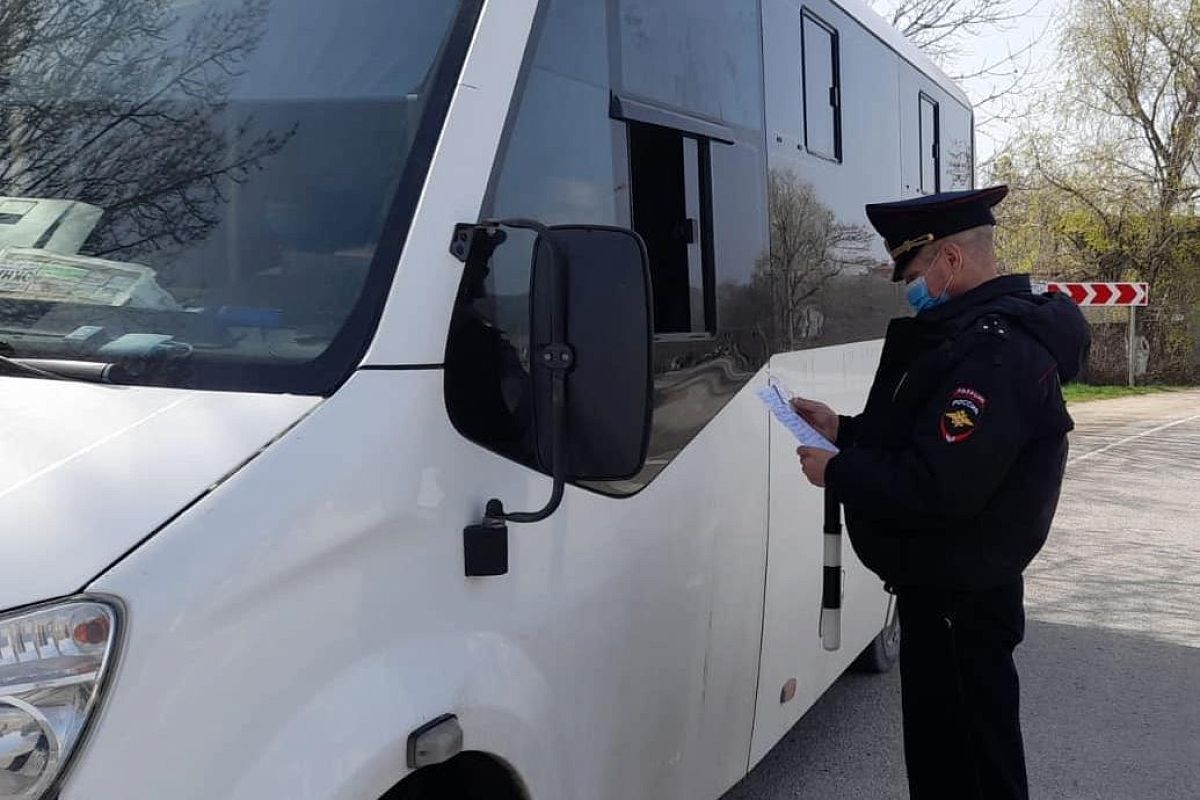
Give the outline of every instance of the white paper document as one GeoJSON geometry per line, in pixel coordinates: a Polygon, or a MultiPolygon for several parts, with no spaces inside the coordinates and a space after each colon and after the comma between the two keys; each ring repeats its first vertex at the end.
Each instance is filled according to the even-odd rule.
{"type": "Polygon", "coordinates": [[[788,401],[793,395],[777,381],[773,380],[766,386],[756,392],[758,396],[772,413],[793,435],[801,446],[817,448],[835,453],[839,450],[797,413],[793,409],[788,401]]]}

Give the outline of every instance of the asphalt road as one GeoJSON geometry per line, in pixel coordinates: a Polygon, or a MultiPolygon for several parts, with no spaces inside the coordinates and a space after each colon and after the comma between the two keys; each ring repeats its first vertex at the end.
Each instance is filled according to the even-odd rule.
{"type": "MultiPolygon", "coordinates": [[[[1027,636],[1017,653],[1022,682],[1022,714],[1032,797],[1044,800],[1177,800],[1200,797],[1200,390],[1081,404],[1071,409],[1078,425],[1056,523],[1046,547],[1027,573],[1027,636]]],[[[725,800],[887,800],[907,798],[900,734],[900,692],[898,671],[882,676],[845,675],[725,800]]]]}

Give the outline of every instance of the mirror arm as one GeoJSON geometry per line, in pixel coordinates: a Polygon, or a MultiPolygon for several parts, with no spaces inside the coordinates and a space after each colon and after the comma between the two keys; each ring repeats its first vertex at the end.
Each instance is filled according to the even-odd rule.
{"type": "Polygon", "coordinates": [[[495,525],[508,522],[529,524],[543,521],[555,513],[562,503],[566,482],[565,441],[566,377],[574,362],[574,355],[566,340],[566,325],[562,278],[565,267],[563,256],[549,227],[536,220],[527,218],[486,219],[477,225],[456,225],[451,252],[464,262],[478,258],[489,259],[496,246],[504,241],[502,228],[526,229],[537,233],[550,249],[555,267],[552,276],[551,292],[556,301],[551,308],[552,341],[541,353],[541,361],[536,368],[552,370],[552,443],[553,463],[551,467],[553,486],[551,496],[545,507],[535,512],[505,512],[502,501],[496,498],[488,500],[483,523],[495,525]]]}
{"type": "Polygon", "coordinates": [[[560,369],[553,375],[553,389],[552,408],[553,434],[552,445],[554,461],[552,469],[553,475],[553,487],[551,496],[546,506],[537,512],[504,512],[502,502],[497,499],[489,500],[488,509],[489,513],[493,510],[499,512],[498,519],[515,523],[536,523],[549,518],[560,506],[564,496],[566,480],[565,472],[564,443],[565,388],[566,374],[565,369],[560,369]]]}
{"type": "Polygon", "coordinates": [[[508,573],[508,523],[535,523],[549,518],[561,505],[565,489],[564,430],[566,369],[556,371],[553,377],[553,418],[554,426],[552,447],[554,459],[552,496],[546,506],[538,512],[505,512],[501,499],[493,498],[488,501],[482,522],[464,528],[464,564],[466,577],[484,577],[504,575],[508,573]]]}

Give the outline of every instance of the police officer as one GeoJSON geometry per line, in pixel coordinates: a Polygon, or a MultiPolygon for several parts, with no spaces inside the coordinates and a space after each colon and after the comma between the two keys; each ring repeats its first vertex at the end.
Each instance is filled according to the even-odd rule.
{"type": "Polygon", "coordinates": [[[900,654],[905,755],[911,798],[967,800],[1029,797],[1018,709],[1018,678],[1012,655],[1024,632],[1022,572],[1044,543],[1057,503],[1067,455],[1067,434],[1072,428],[1059,385],[1079,373],[1091,341],[1088,327],[1074,304],[1058,295],[1033,295],[1027,276],[997,274],[992,207],[1008,194],[1004,186],[867,206],[868,219],[884,239],[894,262],[893,280],[906,282],[906,294],[917,315],[891,321],[866,409],[856,417],[839,416],[824,404],[797,398],[794,408],[841,448],[838,454],[803,447],[799,452],[804,473],[813,484],[828,487],[844,505],[848,532],[857,555],[897,596],[902,635],[900,654]]]}

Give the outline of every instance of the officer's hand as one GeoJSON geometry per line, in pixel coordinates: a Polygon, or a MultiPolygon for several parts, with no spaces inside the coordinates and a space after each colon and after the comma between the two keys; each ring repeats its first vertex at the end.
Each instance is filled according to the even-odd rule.
{"type": "Polygon", "coordinates": [[[797,449],[804,474],[813,485],[819,487],[825,487],[825,474],[828,463],[836,454],[821,448],[801,447],[797,449]]]}
{"type": "Polygon", "coordinates": [[[830,442],[836,442],[839,425],[839,418],[837,413],[826,404],[798,397],[794,397],[790,401],[792,408],[830,442]]]}

